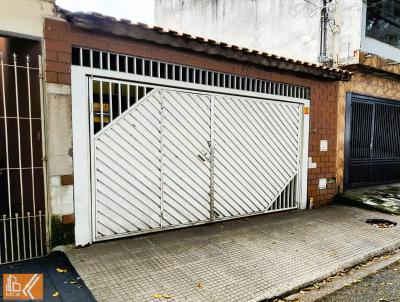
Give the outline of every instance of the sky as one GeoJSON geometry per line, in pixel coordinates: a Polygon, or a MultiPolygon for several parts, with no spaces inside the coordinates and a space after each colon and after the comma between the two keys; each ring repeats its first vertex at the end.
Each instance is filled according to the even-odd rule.
{"type": "Polygon", "coordinates": [[[132,21],[133,22],[140,22],[153,25],[154,20],[154,0],[56,0],[56,4],[65,9],[72,11],[96,12],[115,17],[119,19],[124,18],[132,21]]]}

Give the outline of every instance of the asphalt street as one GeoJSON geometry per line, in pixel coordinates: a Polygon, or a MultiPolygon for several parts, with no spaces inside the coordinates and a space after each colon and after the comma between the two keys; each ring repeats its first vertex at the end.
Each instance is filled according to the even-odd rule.
{"type": "Polygon", "coordinates": [[[400,302],[400,263],[399,261],[373,274],[359,280],[333,293],[318,300],[317,302],[400,302]]]}

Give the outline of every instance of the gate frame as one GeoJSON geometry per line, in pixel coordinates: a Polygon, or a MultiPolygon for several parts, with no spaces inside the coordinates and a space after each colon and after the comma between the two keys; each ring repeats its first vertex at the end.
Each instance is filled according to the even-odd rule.
{"type": "MultiPolygon", "coordinates": [[[[92,169],[90,124],[89,122],[92,103],[89,105],[89,92],[90,86],[89,81],[91,77],[101,77],[115,80],[128,81],[161,87],[172,88],[193,92],[208,93],[212,96],[215,94],[231,95],[243,97],[249,97],[272,101],[287,102],[301,104],[306,108],[310,108],[310,100],[248,91],[240,91],[227,88],[205,86],[200,84],[190,83],[119,72],[72,65],[71,70],[72,121],[73,145],[74,195],[75,227],[75,246],[82,246],[91,244],[95,241],[93,237],[92,228],[92,181],[91,173],[92,169]]],[[[301,182],[299,195],[300,195],[299,209],[306,209],[307,203],[308,157],[309,133],[309,112],[304,110],[302,121],[303,129],[301,138],[302,142],[299,156],[300,158],[300,176],[301,182]]],[[[154,232],[162,230],[161,228],[150,232],[154,232]]],[[[202,224],[211,222],[202,222],[202,224]]],[[[178,228],[183,226],[173,227],[178,228]]]]}

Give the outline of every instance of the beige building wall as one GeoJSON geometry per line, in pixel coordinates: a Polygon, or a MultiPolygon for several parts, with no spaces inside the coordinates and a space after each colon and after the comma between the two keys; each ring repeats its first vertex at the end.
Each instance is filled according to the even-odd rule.
{"type": "Polygon", "coordinates": [[[338,108],[338,119],[337,166],[337,184],[339,185],[340,191],[343,191],[344,171],[344,153],[345,127],[346,95],[349,92],[370,96],[398,101],[400,102],[400,80],[391,79],[356,71],[352,78],[352,80],[348,82],[341,82],[339,87],[338,108]]]}

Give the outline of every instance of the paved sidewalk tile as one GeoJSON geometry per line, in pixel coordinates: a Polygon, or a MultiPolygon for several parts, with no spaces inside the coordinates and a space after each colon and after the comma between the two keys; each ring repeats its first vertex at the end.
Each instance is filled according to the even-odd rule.
{"type": "Polygon", "coordinates": [[[68,252],[68,257],[98,301],[246,301],[257,301],[283,294],[290,290],[328,276],[342,268],[354,265],[375,255],[400,247],[400,226],[389,228],[381,228],[365,223],[368,218],[383,218],[400,223],[400,217],[362,209],[335,205],[309,211],[302,211],[257,216],[220,223],[165,232],[98,244],[68,252]],[[161,299],[153,294],[170,294],[174,299],[161,299]]]}

